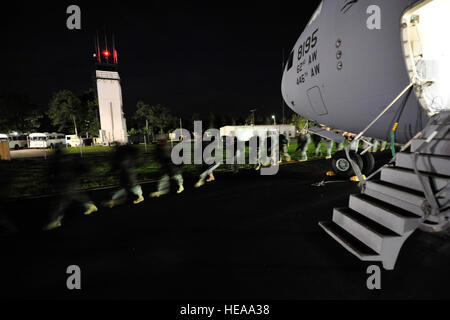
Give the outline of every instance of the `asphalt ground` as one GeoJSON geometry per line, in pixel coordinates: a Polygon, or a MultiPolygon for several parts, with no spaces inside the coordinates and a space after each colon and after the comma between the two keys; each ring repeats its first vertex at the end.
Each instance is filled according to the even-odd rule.
{"type": "MultiPolygon", "coordinates": [[[[283,165],[276,176],[261,176],[253,170],[243,170],[235,174],[227,172],[216,175],[216,180],[198,189],[193,188],[195,180],[185,180],[185,192],[179,195],[175,194],[173,185],[171,194],[157,199],[149,199],[148,194],[156,189],[155,182],[143,185],[145,201],[137,206],[130,203],[110,209],[99,206],[99,212],[83,217],[81,208],[74,205],[67,213],[62,227],[48,232],[39,231],[48,210],[58,200],[54,198],[28,199],[1,204],[4,211],[21,232],[0,238],[0,299],[124,299],[217,300],[222,299],[281,300],[316,299],[449,299],[450,233],[432,234],[416,231],[407,241],[400,254],[394,271],[382,271],[381,290],[369,290],[366,284],[368,263],[360,261],[340,246],[318,226],[318,221],[331,220],[333,207],[346,206],[349,195],[359,191],[356,183],[326,176],[329,167],[329,159],[283,165]],[[71,264],[81,268],[82,290],[67,290],[67,268],[71,264]],[[319,187],[311,185],[324,179],[331,182],[319,187]]],[[[108,198],[113,190],[96,190],[88,193],[97,204],[108,198]]],[[[386,154],[380,154],[377,159],[386,159],[386,154]]]]}

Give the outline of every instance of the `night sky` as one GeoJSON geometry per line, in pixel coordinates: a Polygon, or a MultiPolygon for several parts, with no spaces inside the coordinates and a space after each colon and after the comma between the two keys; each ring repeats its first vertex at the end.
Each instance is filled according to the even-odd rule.
{"type": "Polygon", "coordinates": [[[116,34],[125,113],[127,117],[134,113],[136,102],[141,99],[150,104],[161,104],[170,108],[174,114],[189,117],[195,112],[206,116],[210,113],[248,115],[250,109],[256,108],[258,113],[281,115],[281,78],[282,50],[286,58],[320,1],[297,1],[295,5],[279,2],[211,2],[206,5],[196,5],[166,1],[133,2],[129,1],[117,3],[105,1],[87,2],[35,2],[31,5],[20,2],[4,8],[0,22],[2,48],[0,58],[2,62],[1,93],[10,92],[28,94],[34,103],[46,105],[54,92],[65,88],[80,93],[92,87],[94,42],[96,31],[116,34]],[[66,25],[66,9],[71,3],[81,6],[82,30],[67,30],[66,25]]]}

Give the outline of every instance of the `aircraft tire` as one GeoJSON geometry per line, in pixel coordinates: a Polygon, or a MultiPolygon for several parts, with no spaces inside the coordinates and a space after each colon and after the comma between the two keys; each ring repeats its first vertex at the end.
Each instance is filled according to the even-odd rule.
{"type": "MultiPolygon", "coordinates": [[[[332,158],[332,168],[334,172],[340,176],[347,178],[351,177],[355,175],[354,171],[350,163],[347,158],[344,149],[335,153],[332,158]]],[[[359,167],[363,170],[363,160],[361,156],[353,151],[350,151],[350,157],[356,162],[359,167]]]]}
{"type": "Polygon", "coordinates": [[[368,152],[367,151],[364,155],[360,155],[362,159],[363,163],[363,168],[362,173],[367,176],[370,175],[375,167],[375,159],[372,153],[368,152]]]}

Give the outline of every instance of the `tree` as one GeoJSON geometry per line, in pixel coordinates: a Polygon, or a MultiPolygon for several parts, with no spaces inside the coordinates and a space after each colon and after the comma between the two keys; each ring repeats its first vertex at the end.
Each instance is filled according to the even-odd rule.
{"type": "Polygon", "coordinates": [[[250,114],[245,118],[245,125],[250,125],[254,124],[253,121],[253,116],[254,115],[250,114]]]}
{"type": "MultiPolygon", "coordinates": [[[[150,116],[151,110],[150,105],[147,104],[142,101],[138,101],[136,107],[137,108],[134,117],[133,117],[135,121],[138,128],[137,130],[141,129],[145,130],[148,123],[148,126],[150,121],[150,116]]],[[[148,131],[151,131],[150,127],[148,131]]]]}
{"type": "Polygon", "coordinates": [[[98,100],[94,89],[91,88],[83,93],[80,97],[81,104],[80,107],[80,112],[78,116],[80,122],[79,127],[80,134],[84,133],[88,136],[93,137],[98,135],[100,127],[100,122],[98,112],[99,108],[98,104],[98,100]]]}
{"type": "Polygon", "coordinates": [[[81,115],[82,111],[80,99],[72,92],[68,90],[61,90],[55,94],[50,101],[49,106],[48,115],[52,123],[57,129],[57,131],[69,133],[74,131],[74,118],[78,126],[80,125],[81,115]]]}
{"type": "Polygon", "coordinates": [[[225,124],[225,120],[223,115],[222,114],[219,114],[215,115],[215,124],[217,127],[218,128],[223,127],[225,124]]]}
{"type": "Polygon", "coordinates": [[[78,96],[68,90],[62,90],[54,94],[49,104],[49,108],[47,114],[56,130],[61,132],[70,133],[75,131],[75,124],[76,122],[77,132],[81,137],[83,135],[92,137],[97,136],[100,128],[100,122],[98,112],[98,102],[95,90],[91,88],[78,96]]]}
{"type": "Polygon", "coordinates": [[[216,124],[215,115],[213,112],[210,112],[209,115],[209,121],[208,128],[213,129],[211,128],[216,128],[216,124]]]}
{"type": "Polygon", "coordinates": [[[291,118],[291,124],[295,126],[297,130],[301,130],[301,129],[305,128],[306,125],[308,120],[301,116],[297,114],[293,114],[291,118]]]}
{"type": "Polygon", "coordinates": [[[236,121],[237,125],[245,125],[246,123],[246,117],[241,115],[239,116],[238,117],[236,121]]]}
{"type": "Polygon", "coordinates": [[[234,115],[230,113],[228,114],[228,118],[227,120],[229,121],[228,125],[236,126],[237,125],[237,121],[235,115],[234,115]]]}
{"type": "Polygon", "coordinates": [[[200,114],[196,112],[194,112],[191,117],[191,122],[194,123],[194,121],[202,121],[200,114]]]}
{"type": "Polygon", "coordinates": [[[43,113],[38,110],[34,110],[30,112],[24,118],[24,123],[23,128],[24,132],[37,132],[41,126],[43,117],[44,117],[43,113]]]}
{"type": "Polygon", "coordinates": [[[147,120],[149,125],[152,129],[158,130],[157,132],[161,134],[175,126],[175,118],[171,114],[168,108],[164,107],[159,104],[152,106],[147,104],[142,101],[138,101],[137,105],[137,109],[134,118],[142,128],[145,128],[146,122],[147,120]]]}
{"type": "Polygon", "coordinates": [[[255,119],[255,123],[256,125],[260,125],[264,124],[264,118],[261,114],[257,114],[259,115],[256,115],[255,119]]]}

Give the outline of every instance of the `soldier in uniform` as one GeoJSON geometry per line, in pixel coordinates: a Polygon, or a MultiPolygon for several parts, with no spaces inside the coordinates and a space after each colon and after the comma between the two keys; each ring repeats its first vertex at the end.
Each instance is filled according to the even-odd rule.
{"type": "Polygon", "coordinates": [[[87,167],[85,167],[81,161],[74,160],[64,156],[61,146],[58,145],[50,161],[49,183],[53,190],[57,192],[62,192],[61,196],[57,198],[50,212],[48,222],[43,228],[44,232],[61,226],[67,208],[74,202],[81,204],[85,209],[84,214],[88,215],[99,210],[89,198],[86,193],[79,191],[81,182],[80,178],[82,174],[87,171],[87,167]]]}
{"type": "Polygon", "coordinates": [[[116,147],[116,149],[113,158],[113,165],[111,171],[119,175],[119,184],[121,188],[113,194],[112,199],[106,202],[105,205],[111,208],[126,201],[127,197],[131,195],[135,197],[132,203],[137,204],[144,201],[143,193],[141,187],[137,182],[136,170],[137,156],[137,150],[133,147],[129,145],[124,145],[116,147]]]}
{"type": "Polygon", "coordinates": [[[316,157],[320,157],[322,154],[321,145],[322,139],[323,138],[318,135],[314,134],[312,134],[311,138],[315,146],[315,155],[316,157]]]}
{"type": "MultiPolygon", "coordinates": [[[[195,185],[196,188],[201,187],[205,182],[210,182],[215,180],[214,173],[213,175],[214,170],[218,168],[219,167],[221,163],[217,163],[215,160],[215,154],[211,154],[211,158],[207,159],[203,159],[203,171],[200,175],[200,179],[199,180],[195,185]],[[210,164],[206,163],[206,161],[210,162],[210,164]]],[[[205,155],[204,152],[205,148],[209,145],[209,141],[203,141],[202,143],[203,155],[205,155]]]]}
{"type": "Polygon", "coordinates": [[[279,137],[279,148],[280,154],[279,161],[281,164],[283,157],[284,157],[287,162],[288,160],[288,163],[291,159],[290,154],[289,156],[288,149],[289,141],[285,134],[280,134],[279,137]]]}
{"type": "Polygon", "coordinates": [[[159,182],[157,191],[150,194],[151,197],[159,197],[166,194],[170,192],[170,180],[171,178],[177,182],[178,186],[177,194],[178,194],[184,191],[183,180],[181,166],[177,166],[172,162],[171,155],[171,148],[166,138],[160,138],[158,142],[156,151],[157,159],[161,167],[162,175],[159,182]]]}
{"type": "Polygon", "coordinates": [[[307,153],[309,145],[310,145],[312,141],[311,136],[307,129],[302,129],[299,134],[297,138],[297,147],[295,151],[296,153],[300,150],[302,151],[301,153],[301,157],[300,161],[307,161],[308,159],[307,153]]]}

